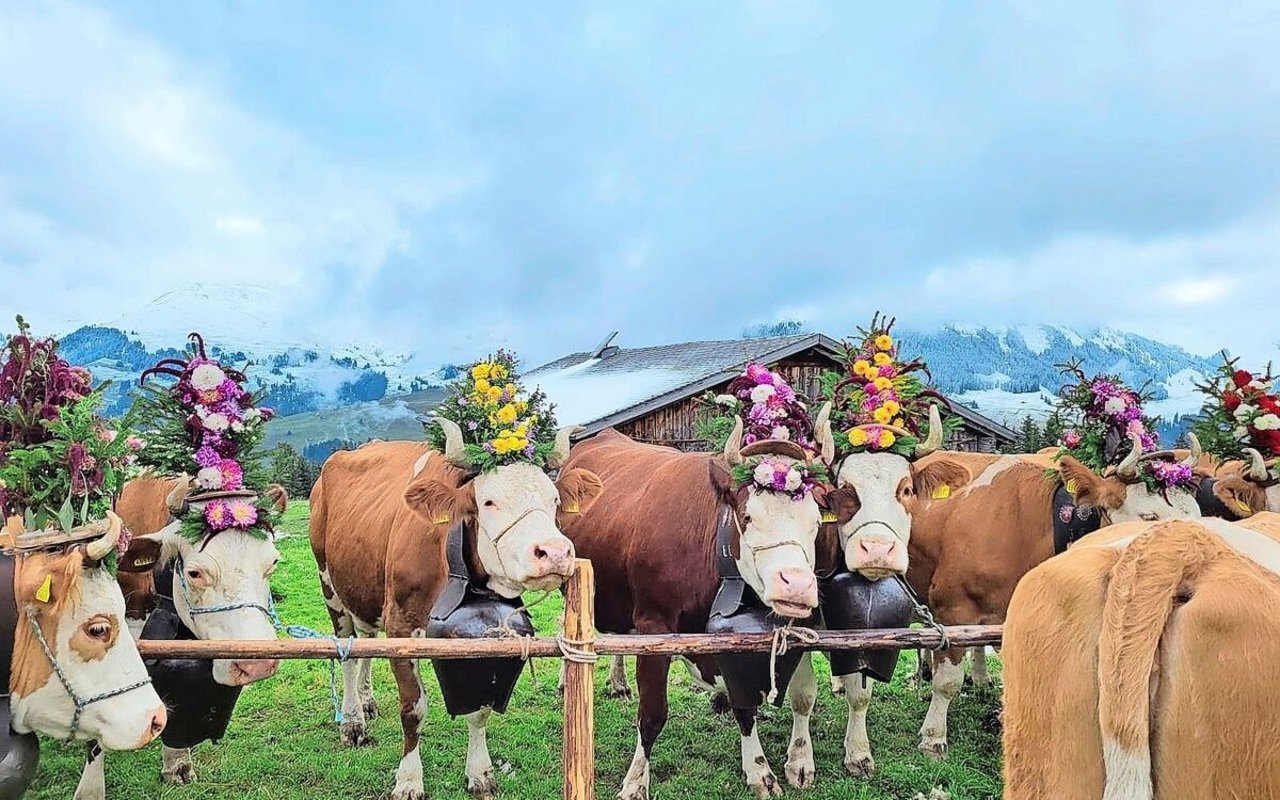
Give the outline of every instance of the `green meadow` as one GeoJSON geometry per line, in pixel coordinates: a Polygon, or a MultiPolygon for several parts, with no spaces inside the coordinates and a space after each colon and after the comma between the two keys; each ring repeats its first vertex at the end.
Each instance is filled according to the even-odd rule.
{"type": "MultiPolygon", "coordinates": [[[[182,788],[159,783],[159,745],[138,752],[109,755],[106,772],[108,797],[117,800],[152,798],[195,800],[327,800],[389,797],[402,745],[395,685],[385,661],[375,662],[374,681],[380,716],[370,724],[374,745],[359,750],[340,747],[330,699],[328,663],[287,660],[276,677],[245,690],[226,738],[217,745],[203,744],[194,751],[198,782],[182,788]]],[[[951,753],[945,762],[935,762],[916,751],[917,731],[926,711],[928,690],[914,687],[915,654],[904,653],[893,684],[877,687],[869,718],[876,773],[870,780],[850,777],[842,766],[846,705],[830,692],[825,659],[815,658],[820,696],[812,724],[818,771],[815,787],[804,792],[786,786],[786,796],[822,800],[908,800],[941,787],[954,800],[984,800],[1000,797],[1000,741],[990,722],[996,693],[967,688],[951,709],[951,753]]],[[[705,798],[752,799],[740,772],[739,738],[731,716],[713,714],[706,695],[693,688],[683,667],[671,669],[671,717],[656,746],[652,768],[652,797],[691,800],[705,798]]],[[[504,799],[549,800],[560,795],[561,703],[556,690],[557,662],[543,659],[522,676],[508,714],[492,720],[488,740],[504,799]]],[[[295,501],[285,517],[282,562],[273,581],[284,621],[330,631],[307,538],[308,504],[295,501]]],[[[430,798],[467,798],[463,769],[466,746],[465,723],[446,716],[430,666],[421,665],[432,697],[423,735],[425,787],[430,798]]],[[[635,748],[635,701],[604,697],[608,665],[603,658],[598,666],[596,710],[597,796],[603,800],[616,794],[635,748]]],[[[37,781],[27,796],[36,800],[68,800],[74,793],[82,762],[82,746],[46,741],[37,781]]],[[[761,723],[761,740],[774,771],[782,781],[791,713],[785,708],[767,711],[761,723]]],[[[532,609],[539,632],[554,632],[559,606],[549,601],[532,609]]],[[[627,668],[634,689],[634,661],[627,668]]]]}

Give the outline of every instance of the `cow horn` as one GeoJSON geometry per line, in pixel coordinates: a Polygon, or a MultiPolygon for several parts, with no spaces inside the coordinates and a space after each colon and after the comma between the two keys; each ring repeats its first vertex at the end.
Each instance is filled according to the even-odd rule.
{"type": "Polygon", "coordinates": [[[176,516],[185,513],[188,505],[187,500],[191,486],[191,479],[185,473],[178,477],[174,487],[166,497],[166,505],[171,514],[176,516]]]}
{"type": "Polygon", "coordinates": [[[455,422],[445,417],[437,415],[432,419],[440,425],[445,434],[445,441],[444,456],[449,464],[462,469],[467,469],[471,467],[470,459],[466,453],[466,449],[461,429],[455,422]]]}
{"type": "Polygon", "coordinates": [[[830,418],[832,403],[828,401],[821,408],[817,416],[814,426],[814,439],[819,448],[820,456],[823,462],[830,464],[834,461],[835,453],[835,443],[830,418]]]}
{"type": "Polygon", "coordinates": [[[729,465],[734,466],[743,463],[743,458],[741,454],[741,448],[744,430],[744,426],[741,417],[735,417],[735,424],[733,429],[725,444],[724,453],[724,457],[729,465]]]}
{"type": "Polygon", "coordinates": [[[574,435],[586,429],[581,426],[573,425],[560,428],[557,432],[553,451],[547,456],[547,466],[552,469],[559,469],[568,460],[571,446],[570,438],[574,435]]]}
{"type": "Polygon", "coordinates": [[[1267,480],[1268,476],[1268,470],[1264,460],[1260,452],[1253,448],[1244,448],[1243,452],[1249,457],[1248,468],[1246,473],[1246,477],[1255,482],[1262,482],[1267,480]]]}
{"type": "Polygon", "coordinates": [[[1200,442],[1194,432],[1188,431],[1186,436],[1190,449],[1189,457],[1183,461],[1183,465],[1193,467],[1198,463],[1204,453],[1200,442]]]}
{"type": "Polygon", "coordinates": [[[936,404],[930,404],[929,417],[929,431],[927,437],[924,441],[917,444],[915,451],[916,457],[922,457],[940,449],[943,443],[943,428],[939,411],[936,404]]]}
{"type": "Polygon", "coordinates": [[[85,548],[85,552],[88,558],[93,561],[100,561],[116,548],[118,542],[122,532],[122,521],[113,511],[107,511],[108,529],[102,537],[89,543],[85,548]]]}
{"type": "Polygon", "coordinates": [[[1142,441],[1138,434],[1130,433],[1129,438],[1133,445],[1131,452],[1123,459],[1116,469],[1116,476],[1123,478],[1133,478],[1137,477],[1137,466],[1142,454],[1142,441]]]}

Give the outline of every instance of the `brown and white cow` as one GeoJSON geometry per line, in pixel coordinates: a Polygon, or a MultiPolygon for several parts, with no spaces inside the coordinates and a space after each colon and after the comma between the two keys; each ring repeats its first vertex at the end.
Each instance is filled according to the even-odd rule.
{"type": "Polygon", "coordinates": [[[110,515],[108,529],[100,539],[58,554],[38,551],[14,557],[13,588],[17,615],[6,700],[14,732],[39,734],[61,739],[97,740],[110,749],[131,750],[145,746],[160,734],[166,723],[166,709],[151,685],[134,641],[125,627],[123,597],[113,578],[99,564],[116,546],[122,527],[120,518],[110,515]],[[77,702],[90,701],[77,713],[77,702]]]}
{"type": "Polygon", "coordinates": [[[1009,607],[1003,650],[1005,689],[1004,732],[1006,800],[1029,800],[1050,797],[1066,800],[1226,800],[1280,797],[1280,771],[1276,766],[1280,724],[1273,693],[1280,676],[1280,655],[1271,651],[1280,637],[1280,516],[1265,511],[1238,524],[1216,519],[1119,524],[1082,539],[1065,553],[1034,568],[1017,587],[1009,607]]]}
{"type": "MultiPolygon", "coordinates": [[[[692,453],[639,443],[610,428],[576,447],[567,467],[589,469],[603,480],[604,490],[592,513],[571,518],[563,528],[582,556],[591,559],[596,575],[596,624],[600,630],[618,633],[684,633],[705,631],[719,580],[716,563],[716,539],[721,511],[727,505],[739,521],[736,564],[745,582],[777,617],[806,619],[816,606],[815,543],[821,520],[819,505],[811,493],[796,501],[785,495],[734,484],[730,466],[741,461],[741,422],[727,441],[723,455],[692,453]]],[[[629,800],[649,797],[649,763],[655,741],[668,719],[667,682],[670,656],[639,656],[636,671],[639,696],[638,746],[618,797],[629,800]]],[[[787,689],[793,716],[793,734],[786,767],[787,779],[797,787],[811,786],[815,773],[809,721],[817,694],[809,657],[805,654],[787,689]]],[[[755,725],[755,709],[735,709],[742,742],[742,767],[748,784],[759,798],[782,794],[761,747],[755,725]]],[[[707,659],[692,671],[703,680],[714,679],[714,665],[707,659]]],[[[814,435],[831,447],[829,426],[819,426],[814,435]]]]}
{"type": "MultiPolygon", "coordinates": [[[[502,597],[513,598],[526,591],[556,589],[575,569],[575,548],[558,527],[566,514],[586,512],[601,491],[600,479],[588,470],[565,467],[554,482],[543,470],[529,463],[506,465],[477,475],[468,468],[461,430],[449,420],[439,419],[448,437],[444,454],[421,442],[372,442],[352,451],[339,451],[328,459],[311,494],[311,544],[321,575],[322,589],[337,636],[373,636],[380,628],[393,637],[423,637],[431,607],[449,579],[445,547],[449,528],[460,521],[472,523],[477,535],[469,537],[466,559],[472,576],[502,597]]],[[[392,797],[396,800],[420,800],[424,795],[418,734],[428,702],[415,661],[391,661],[399,691],[404,747],[392,797]]],[[[365,719],[374,709],[367,661],[354,660],[344,663],[342,740],[350,745],[366,744],[365,719]]],[[[468,790],[477,797],[490,797],[498,790],[487,745],[487,724],[492,709],[486,708],[467,716],[469,743],[466,767],[468,790]]],[[[570,428],[560,431],[549,466],[556,468],[568,457],[570,428]]]]}
{"type": "MultiPolygon", "coordinates": [[[[118,512],[135,536],[124,560],[140,563],[146,568],[120,570],[117,578],[125,599],[129,629],[134,638],[140,638],[148,616],[156,609],[155,572],[180,560],[184,575],[175,577],[172,603],[181,622],[198,639],[270,640],[277,637],[273,622],[263,610],[271,607],[269,579],[281,556],[273,543],[238,530],[225,530],[197,545],[178,533],[177,517],[187,506],[192,481],[186,476],[172,478],[145,476],[128,481],[117,503],[118,512]],[[208,612],[228,605],[243,607],[208,612]]],[[[211,679],[222,686],[242,687],[273,676],[279,667],[278,660],[213,660],[211,679]]],[[[189,746],[173,747],[162,745],[162,781],[187,785],[197,780],[189,746]]],[[[98,800],[106,796],[103,753],[90,754],[75,797],[79,800],[98,800]]],[[[174,719],[175,724],[192,722],[174,719]]]]}
{"type": "Polygon", "coordinates": [[[1219,513],[1213,515],[1237,520],[1246,518],[1261,511],[1280,512],[1280,457],[1267,462],[1257,450],[1245,447],[1246,458],[1242,460],[1229,460],[1218,463],[1207,463],[1203,458],[1196,471],[1207,485],[1206,489],[1213,496],[1202,501],[1202,508],[1211,503],[1219,513]]]}
{"type": "MultiPolygon", "coordinates": [[[[1054,555],[1053,498],[1060,484],[1075,487],[1075,506],[1087,514],[1096,514],[1100,525],[1126,521],[1200,517],[1200,512],[1192,492],[1170,489],[1166,497],[1153,493],[1133,476],[1141,459],[1162,454],[1140,455],[1140,443],[1134,441],[1134,449],[1110,476],[1101,477],[1069,455],[1055,463],[1047,454],[1023,455],[938,454],[929,458],[947,458],[965,463],[976,477],[948,500],[932,503],[914,519],[907,579],[942,624],[1001,624],[1016,584],[1027,571],[1054,555]]],[[[947,711],[963,685],[963,649],[958,648],[933,654],[932,699],[920,732],[920,750],[940,759],[947,751],[947,711]]],[[[981,648],[975,649],[975,682],[985,682],[985,658],[981,648]]]]}

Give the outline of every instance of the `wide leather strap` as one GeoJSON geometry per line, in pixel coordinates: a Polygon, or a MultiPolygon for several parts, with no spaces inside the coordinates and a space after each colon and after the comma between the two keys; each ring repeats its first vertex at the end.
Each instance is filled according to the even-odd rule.
{"type": "Polygon", "coordinates": [[[430,613],[430,618],[437,621],[446,619],[456,611],[466,599],[471,578],[465,557],[465,544],[466,524],[460,520],[448,530],[446,545],[446,557],[449,575],[446,585],[437,598],[430,613]]]}
{"type": "Polygon", "coordinates": [[[719,513],[716,537],[716,562],[720,581],[710,612],[712,618],[728,618],[739,612],[743,607],[748,588],[739,571],[732,552],[733,538],[736,532],[733,509],[727,505],[722,507],[719,513]]]}
{"type": "Polygon", "coordinates": [[[1075,498],[1063,485],[1059,485],[1054,494],[1051,508],[1055,554],[1061,554],[1075,541],[1100,529],[1101,525],[1101,516],[1096,508],[1078,505],[1075,498]]]}

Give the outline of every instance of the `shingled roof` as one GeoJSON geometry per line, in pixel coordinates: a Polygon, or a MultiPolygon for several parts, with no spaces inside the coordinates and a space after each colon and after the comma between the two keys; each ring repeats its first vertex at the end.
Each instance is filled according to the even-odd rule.
{"type": "MultiPolygon", "coordinates": [[[[840,342],[819,333],[788,336],[688,342],[627,349],[609,346],[610,338],[593,352],[572,353],[524,374],[528,384],[539,386],[556,406],[557,420],[562,424],[577,424],[587,428],[580,436],[589,436],[605,428],[618,425],[721,384],[739,374],[748,362],[771,364],[812,348],[835,360],[840,342]]],[[[954,402],[954,411],[973,427],[1010,442],[1017,434],[1002,425],[954,402]]]]}

